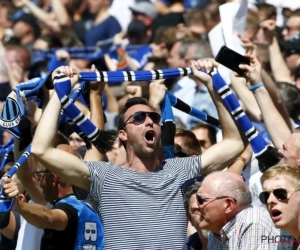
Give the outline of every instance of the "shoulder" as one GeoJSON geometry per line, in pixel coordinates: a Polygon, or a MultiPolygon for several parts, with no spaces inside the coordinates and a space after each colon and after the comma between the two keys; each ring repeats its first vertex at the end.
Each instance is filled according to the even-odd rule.
{"type": "Polygon", "coordinates": [[[270,216],[267,210],[263,207],[254,206],[250,206],[241,211],[237,216],[237,223],[246,228],[256,227],[260,227],[261,229],[265,229],[269,231],[271,231],[275,228],[270,216]]]}

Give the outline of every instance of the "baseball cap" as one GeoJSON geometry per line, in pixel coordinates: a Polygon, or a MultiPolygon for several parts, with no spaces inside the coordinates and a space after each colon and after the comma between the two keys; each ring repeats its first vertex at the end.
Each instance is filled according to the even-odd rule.
{"type": "Polygon", "coordinates": [[[135,3],[135,5],[128,8],[133,12],[133,13],[147,16],[153,19],[155,19],[156,18],[158,14],[155,8],[151,2],[146,1],[143,1],[135,3]]]}

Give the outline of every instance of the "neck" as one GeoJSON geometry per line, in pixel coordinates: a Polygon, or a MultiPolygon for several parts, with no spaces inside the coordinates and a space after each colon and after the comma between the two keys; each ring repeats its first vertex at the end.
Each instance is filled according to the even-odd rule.
{"type": "Polygon", "coordinates": [[[286,230],[285,228],[285,230],[289,232],[296,240],[300,240],[300,226],[298,223],[295,228],[286,230]]]}
{"type": "Polygon", "coordinates": [[[137,156],[133,153],[128,153],[127,151],[127,162],[126,162],[124,167],[139,172],[152,172],[156,170],[157,166],[157,154],[142,158],[137,156]]]}
{"type": "Polygon", "coordinates": [[[59,188],[59,190],[58,194],[57,199],[60,199],[68,195],[73,194],[73,190],[71,186],[66,186],[68,187],[63,187],[59,188]]]}
{"type": "Polygon", "coordinates": [[[179,3],[177,3],[173,4],[173,5],[169,7],[169,12],[173,13],[177,13],[184,12],[184,8],[183,4],[179,3]]]}
{"type": "Polygon", "coordinates": [[[109,13],[108,8],[104,7],[97,13],[94,23],[94,24],[98,24],[102,22],[104,20],[109,16],[109,13]]]}
{"type": "Polygon", "coordinates": [[[30,33],[30,34],[23,36],[20,41],[21,45],[25,45],[29,43],[34,41],[35,39],[34,35],[30,33]]]}

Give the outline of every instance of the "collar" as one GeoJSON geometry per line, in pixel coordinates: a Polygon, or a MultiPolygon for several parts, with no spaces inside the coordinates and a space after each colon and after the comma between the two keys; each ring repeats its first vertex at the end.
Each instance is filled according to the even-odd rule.
{"type": "Polygon", "coordinates": [[[64,196],[54,201],[53,205],[55,205],[61,200],[67,198],[71,196],[74,196],[74,193],[70,193],[70,194],[64,196]]]}
{"type": "Polygon", "coordinates": [[[223,227],[220,231],[220,234],[218,234],[214,233],[214,235],[223,243],[221,244],[225,244],[230,240],[231,236],[230,234],[235,225],[237,220],[243,215],[244,211],[246,211],[247,208],[252,207],[250,206],[245,208],[237,214],[226,224],[223,227]]]}

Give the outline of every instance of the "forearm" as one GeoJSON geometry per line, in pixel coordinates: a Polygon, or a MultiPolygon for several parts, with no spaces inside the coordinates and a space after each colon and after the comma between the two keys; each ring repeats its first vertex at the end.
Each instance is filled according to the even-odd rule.
{"type": "Polygon", "coordinates": [[[245,107],[245,111],[246,111],[256,120],[254,121],[260,122],[262,118],[261,113],[261,112],[253,94],[247,89],[247,86],[238,79],[236,77],[232,77],[231,80],[232,86],[238,98],[242,100],[243,104],[245,107]]]}
{"type": "Polygon", "coordinates": [[[280,148],[288,137],[292,134],[286,123],[274,105],[268,93],[268,92],[264,86],[261,87],[253,91],[253,93],[261,110],[264,122],[264,123],[271,138],[275,146],[275,147],[280,148]],[[280,132],[278,132],[278,128],[280,128],[280,132]]]}
{"type": "Polygon", "coordinates": [[[274,37],[272,43],[269,47],[270,62],[271,64],[272,71],[274,75],[275,81],[280,82],[286,82],[291,83],[292,79],[291,77],[291,73],[287,66],[281,53],[279,45],[276,37],[274,37]]]}
{"type": "Polygon", "coordinates": [[[109,88],[109,85],[107,84],[104,89],[105,95],[106,93],[107,101],[107,111],[111,113],[117,113],[119,112],[119,108],[117,100],[115,96],[114,96],[109,88]]]}
{"type": "MultiPolygon", "coordinates": [[[[91,121],[98,129],[103,130],[104,130],[104,118],[102,106],[102,99],[99,93],[95,92],[94,92],[90,90],[90,115],[91,121]]],[[[103,160],[103,155],[95,148],[97,147],[92,146],[92,149],[87,151],[84,160],[89,161],[99,161],[103,160]]]]}
{"type": "Polygon", "coordinates": [[[235,173],[239,175],[241,175],[242,172],[245,166],[245,164],[242,160],[238,159],[232,164],[232,165],[228,167],[227,172],[231,172],[235,173]]]}
{"type": "Polygon", "coordinates": [[[36,130],[35,135],[33,139],[32,145],[31,152],[39,158],[39,155],[42,155],[50,149],[53,148],[53,142],[55,138],[58,128],[58,124],[61,108],[61,104],[57,95],[56,92],[53,92],[50,100],[48,104],[43,113],[36,130]],[[47,131],[47,133],[44,132],[47,131]]]}
{"type": "Polygon", "coordinates": [[[288,112],[285,105],[282,100],[280,92],[272,78],[270,77],[264,69],[262,69],[262,80],[265,85],[265,87],[267,90],[275,106],[283,118],[285,122],[289,128],[292,128],[292,126],[288,112]]]}
{"type": "Polygon", "coordinates": [[[71,23],[71,20],[66,9],[61,0],[52,0],[52,4],[53,12],[54,12],[57,19],[60,25],[64,27],[70,27],[71,23]]]}
{"type": "Polygon", "coordinates": [[[44,23],[47,24],[51,17],[50,14],[45,11],[39,7],[34,4],[34,2],[27,0],[25,6],[30,9],[30,10],[35,17],[44,23]]]}
{"type": "Polygon", "coordinates": [[[15,211],[22,215],[23,218],[29,223],[38,228],[39,228],[43,229],[48,227],[52,222],[51,213],[49,209],[42,205],[26,203],[27,202],[20,202],[18,206],[19,207],[14,208],[15,211]]]}

